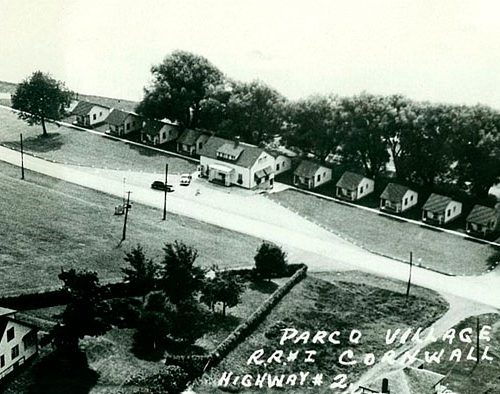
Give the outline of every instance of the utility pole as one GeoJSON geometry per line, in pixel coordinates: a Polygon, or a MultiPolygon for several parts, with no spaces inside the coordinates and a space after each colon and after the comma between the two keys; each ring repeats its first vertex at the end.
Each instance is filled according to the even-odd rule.
{"type": "Polygon", "coordinates": [[[25,179],[24,172],[24,165],[23,148],[23,140],[22,133],[20,133],[20,139],[21,157],[21,179],[23,180],[25,179]]]}
{"type": "Polygon", "coordinates": [[[165,180],[164,197],[163,216],[162,220],[166,220],[166,207],[167,195],[168,183],[167,185],[168,177],[168,162],[165,167],[165,180]]]}
{"type": "Polygon", "coordinates": [[[477,339],[476,352],[476,364],[479,364],[480,360],[480,326],[479,315],[476,320],[476,335],[477,339]]]}
{"type": "Polygon", "coordinates": [[[129,209],[130,205],[130,191],[127,192],[127,199],[125,207],[125,212],[123,230],[121,243],[122,242],[126,239],[126,230],[128,214],[129,209]]]}
{"type": "Polygon", "coordinates": [[[412,252],[410,252],[410,262],[409,277],[407,285],[406,298],[406,302],[408,302],[408,298],[409,298],[411,284],[412,268],[413,263],[412,262],[412,252]]]}

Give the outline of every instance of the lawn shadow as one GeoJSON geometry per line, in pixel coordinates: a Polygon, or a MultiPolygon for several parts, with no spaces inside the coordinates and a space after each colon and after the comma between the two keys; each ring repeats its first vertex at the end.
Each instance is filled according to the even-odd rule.
{"type": "Polygon", "coordinates": [[[258,291],[258,292],[266,294],[270,294],[274,293],[279,286],[277,283],[270,281],[259,280],[257,281],[252,281],[249,287],[252,290],[258,291]]]}
{"type": "Polygon", "coordinates": [[[488,270],[492,271],[496,269],[500,263],[500,249],[496,248],[494,248],[494,252],[489,256],[487,260],[487,264],[488,270]]]}
{"type": "Polygon", "coordinates": [[[87,359],[85,353],[80,353],[75,359],[69,359],[65,357],[61,357],[57,352],[53,352],[40,361],[33,369],[33,382],[28,391],[31,394],[61,394],[65,393],[80,394],[88,394],[98,381],[98,373],[88,367],[87,359]]]}
{"type": "MultiPolygon", "coordinates": [[[[46,136],[40,135],[33,137],[28,137],[23,140],[23,146],[24,150],[40,153],[44,153],[59,150],[64,144],[59,133],[51,133],[46,136]]],[[[10,148],[14,148],[20,151],[20,141],[8,141],[4,144],[10,148]]]]}

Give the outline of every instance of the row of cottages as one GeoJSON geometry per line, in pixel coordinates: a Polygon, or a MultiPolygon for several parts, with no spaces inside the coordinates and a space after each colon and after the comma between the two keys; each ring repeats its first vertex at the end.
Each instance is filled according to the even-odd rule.
{"type": "Polygon", "coordinates": [[[38,353],[38,348],[37,329],[24,323],[16,319],[16,311],[9,309],[0,307],[0,385],[3,378],[15,371],[22,365],[38,353]]]}
{"type": "Polygon", "coordinates": [[[227,186],[236,185],[249,189],[262,188],[269,188],[273,186],[276,162],[275,157],[263,149],[256,146],[240,142],[238,138],[233,141],[214,136],[210,136],[199,151],[200,159],[200,172],[201,176],[208,178],[209,181],[227,186]]]}

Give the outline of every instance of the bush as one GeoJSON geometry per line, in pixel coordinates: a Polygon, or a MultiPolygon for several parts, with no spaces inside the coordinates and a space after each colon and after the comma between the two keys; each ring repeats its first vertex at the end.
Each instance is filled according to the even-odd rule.
{"type": "Polygon", "coordinates": [[[129,385],[140,386],[140,388],[133,392],[136,394],[177,394],[181,392],[186,388],[189,378],[186,372],[181,367],[169,365],[165,367],[164,371],[144,377],[133,379],[128,383],[129,385]]]}
{"type": "Polygon", "coordinates": [[[287,269],[287,264],[286,253],[279,247],[271,243],[263,242],[259,248],[254,258],[256,272],[258,276],[264,279],[271,279],[275,275],[283,275],[287,269]]]}

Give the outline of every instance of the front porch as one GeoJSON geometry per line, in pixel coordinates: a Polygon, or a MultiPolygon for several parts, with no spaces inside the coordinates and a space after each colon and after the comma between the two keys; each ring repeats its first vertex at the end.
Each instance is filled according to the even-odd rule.
{"type": "Polygon", "coordinates": [[[208,181],[219,184],[227,187],[234,183],[234,176],[235,170],[229,167],[217,164],[211,164],[208,168],[208,181]]]}
{"type": "Polygon", "coordinates": [[[357,198],[357,190],[349,190],[344,188],[338,187],[337,186],[336,195],[337,197],[343,199],[351,201],[355,201],[357,198]]]}
{"type": "Polygon", "coordinates": [[[381,210],[393,213],[401,213],[402,211],[402,206],[401,202],[396,202],[383,199],[381,199],[380,206],[381,210]]]}
{"type": "Polygon", "coordinates": [[[426,222],[427,223],[435,225],[442,225],[445,223],[444,218],[444,212],[442,213],[433,212],[429,211],[423,211],[422,217],[422,221],[426,222]]]}

